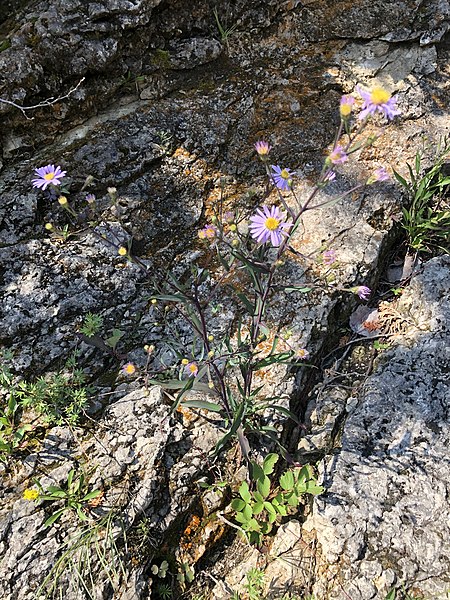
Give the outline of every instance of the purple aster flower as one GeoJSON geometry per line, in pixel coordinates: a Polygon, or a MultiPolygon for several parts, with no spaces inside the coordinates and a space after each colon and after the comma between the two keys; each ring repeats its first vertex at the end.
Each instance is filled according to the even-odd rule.
{"type": "Polygon", "coordinates": [[[355,100],[352,96],[348,95],[343,95],[340,101],[340,114],[343,119],[348,118],[352,111],[353,103],[354,105],[355,100]]]}
{"type": "Polygon", "coordinates": [[[390,177],[385,168],[381,166],[381,168],[376,169],[372,175],[368,178],[367,183],[368,185],[372,184],[376,182],[381,182],[386,181],[390,179],[390,177]]]}
{"type": "Polygon", "coordinates": [[[335,180],[336,176],[336,173],[333,171],[328,171],[328,173],[324,176],[323,181],[325,183],[329,183],[335,180]]]}
{"type": "Polygon", "coordinates": [[[296,352],[296,356],[301,360],[305,360],[310,356],[310,352],[307,350],[303,348],[299,348],[296,352]]]}
{"type": "Polygon", "coordinates": [[[51,184],[56,185],[60,185],[61,181],[60,181],[66,174],[66,172],[61,170],[60,166],[48,165],[47,166],[36,169],[35,170],[37,177],[32,180],[33,187],[40,188],[43,190],[46,190],[47,186],[51,184]]]}
{"type": "Polygon", "coordinates": [[[357,90],[363,99],[364,103],[363,104],[361,113],[359,115],[359,119],[363,119],[370,115],[374,115],[377,111],[385,115],[388,120],[391,120],[402,112],[396,108],[397,97],[391,97],[391,94],[382,88],[379,87],[375,88],[370,92],[364,90],[358,85],[357,90]]]}
{"type": "Polygon", "coordinates": [[[323,252],[322,256],[322,260],[324,265],[332,265],[336,260],[336,254],[335,250],[331,249],[324,252],[323,252]]]}
{"type": "Polygon", "coordinates": [[[262,141],[257,141],[254,146],[256,151],[260,157],[267,157],[271,149],[271,147],[267,142],[260,140],[262,141]]]}
{"type": "Polygon", "coordinates": [[[262,210],[258,208],[255,215],[250,218],[251,224],[249,227],[252,237],[262,244],[270,241],[273,246],[279,246],[283,240],[283,235],[287,235],[286,229],[290,227],[290,225],[282,220],[283,219],[283,215],[277,206],[272,206],[270,209],[268,206],[264,206],[262,210]]]}
{"type": "Polygon", "coordinates": [[[328,156],[326,161],[330,164],[337,165],[342,164],[348,160],[348,156],[341,145],[337,145],[333,150],[328,156]]]}
{"type": "Polygon", "coordinates": [[[191,362],[186,365],[185,370],[189,377],[195,377],[198,373],[198,367],[197,363],[193,362],[191,362]]]}
{"type": "Polygon", "coordinates": [[[91,193],[90,193],[86,195],[86,201],[90,204],[94,203],[96,199],[95,195],[91,193]]]}
{"type": "Polygon", "coordinates": [[[279,189],[284,190],[289,190],[292,185],[292,177],[296,174],[288,169],[283,169],[280,167],[275,165],[271,165],[272,171],[272,178],[275,184],[279,189]]]}
{"type": "Polygon", "coordinates": [[[357,286],[353,288],[352,287],[351,291],[356,294],[357,294],[360,299],[364,300],[368,300],[371,294],[371,289],[365,286],[357,286]]]}

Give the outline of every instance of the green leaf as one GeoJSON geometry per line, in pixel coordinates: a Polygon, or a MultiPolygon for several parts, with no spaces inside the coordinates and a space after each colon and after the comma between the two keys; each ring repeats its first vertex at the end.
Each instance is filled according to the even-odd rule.
{"type": "Polygon", "coordinates": [[[226,259],[225,258],[221,253],[219,249],[217,247],[217,256],[220,263],[227,272],[231,271],[230,270],[230,266],[226,259]]]}
{"type": "Polygon", "coordinates": [[[44,527],[48,527],[52,525],[55,521],[59,519],[66,509],[64,508],[57,511],[50,516],[44,523],[44,527]]]}
{"type": "Polygon", "coordinates": [[[235,516],[235,520],[240,523],[243,524],[247,524],[248,521],[242,512],[237,512],[237,514],[235,516]]]}
{"type": "Polygon", "coordinates": [[[263,471],[265,475],[268,475],[272,473],[274,469],[274,467],[279,458],[279,455],[275,453],[269,453],[265,458],[263,462],[263,471]]]}
{"type": "Polygon", "coordinates": [[[258,515],[259,514],[263,511],[264,507],[264,503],[262,502],[255,502],[252,508],[252,511],[254,515],[258,515]]]}
{"type": "Polygon", "coordinates": [[[313,495],[319,495],[323,493],[324,491],[324,487],[313,483],[312,485],[308,484],[306,487],[306,492],[313,495]]]}
{"type": "Polygon", "coordinates": [[[270,365],[274,363],[278,363],[280,364],[284,361],[290,359],[295,354],[291,351],[287,351],[289,352],[284,352],[270,355],[259,361],[254,364],[254,370],[258,370],[262,368],[270,365]]]}
{"type": "Polygon", "coordinates": [[[88,521],[88,517],[87,516],[79,505],[78,507],[77,505],[76,510],[77,514],[81,521],[88,521]]]}
{"type": "Polygon", "coordinates": [[[420,172],[421,161],[421,157],[419,152],[416,152],[415,161],[415,169],[417,174],[421,173],[420,172]]]}
{"type": "Polygon", "coordinates": [[[242,513],[244,517],[247,521],[251,519],[253,513],[252,508],[249,504],[245,504],[247,505],[243,508],[242,513]]]}
{"type": "Polygon", "coordinates": [[[394,175],[398,182],[404,187],[408,189],[409,188],[409,184],[407,182],[397,171],[393,170],[394,175]]]}
{"type": "Polygon", "coordinates": [[[75,474],[75,469],[71,469],[69,472],[67,479],[67,485],[69,489],[72,483],[73,479],[73,478],[75,474]]]}
{"type": "Polygon", "coordinates": [[[237,297],[238,297],[244,306],[247,312],[252,316],[254,315],[254,306],[247,298],[243,293],[237,292],[236,293],[237,297]]]}
{"type": "Polygon", "coordinates": [[[247,526],[247,530],[250,531],[255,531],[257,532],[261,530],[261,526],[259,522],[256,519],[252,518],[248,521],[247,526]]]}
{"type": "Polygon", "coordinates": [[[243,481],[240,486],[238,491],[242,499],[248,504],[251,500],[251,495],[249,489],[248,483],[245,481],[243,481]]]}
{"type": "Polygon", "coordinates": [[[280,484],[283,489],[287,491],[289,491],[293,489],[295,481],[294,480],[294,476],[291,470],[286,472],[280,478],[280,484]]]}
{"type": "Polygon", "coordinates": [[[182,405],[191,408],[195,408],[207,410],[213,412],[219,413],[223,410],[221,406],[217,404],[210,402],[199,400],[183,400],[182,405]]]}
{"type": "Polygon", "coordinates": [[[300,421],[293,412],[280,405],[270,404],[266,406],[267,409],[271,409],[275,410],[285,416],[286,416],[296,423],[296,424],[301,425],[300,421]]]}
{"type": "Polygon", "coordinates": [[[385,600],[396,600],[396,591],[394,587],[385,597],[385,600]]]}
{"type": "Polygon", "coordinates": [[[257,490],[253,492],[253,495],[256,502],[264,502],[264,496],[258,492],[257,490]]]}
{"type": "Polygon", "coordinates": [[[270,480],[267,476],[262,480],[258,480],[256,484],[257,488],[257,489],[261,495],[265,498],[267,498],[270,492],[270,488],[271,484],[270,480]]]}
{"type": "Polygon", "coordinates": [[[238,498],[236,498],[232,500],[231,505],[232,509],[239,512],[243,510],[246,505],[246,502],[238,498]]]}
{"type": "Polygon", "coordinates": [[[275,509],[270,502],[266,501],[264,503],[264,507],[269,514],[276,517],[276,511],[275,509]]]}
{"type": "Polygon", "coordinates": [[[120,340],[125,334],[125,332],[114,328],[112,332],[112,334],[109,338],[105,340],[105,343],[113,349],[115,349],[117,345],[120,340]]]}
{"type": "Polygon", "coordinates": [[[297,507],[300,501],[297,495],[293,492],[286,495],[286,499],[288,504],[293,507],[297,507]]]}
{"type": "Polygon", "coordinates": [[[90,492],[83,497],[81,501],[83,502],[88,501],[97,497],[101,492],[101,491],[97,489],[90,492]]]}
{"type": "Polygon", "coordinates": [[[259,465],[255,462],[251,462],[251,476],[254,481],[256,481],[260,479],[264,479],[265,474],[261,466],[259,465]]]}

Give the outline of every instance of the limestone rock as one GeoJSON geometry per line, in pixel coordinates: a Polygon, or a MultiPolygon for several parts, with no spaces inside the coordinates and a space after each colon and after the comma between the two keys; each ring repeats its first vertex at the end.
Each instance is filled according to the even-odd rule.
{"type": "Polygon", "coordinates": [[[326,570],[320,563],[315,590],[318,596],[343,599],[349,595],[354,599],[383,598],[394,583],[420,591],[427,597],[442,597],[448,589],[450,567],[448,487],[449,473],[447,450],[449,442],[448,413],[449,318],[450,310],[450,258],[445,256],[424,264],[422,272],[415,276],[401,299],[402,309],[417,318],[427,319],[428,329],[414,333],[414,342],[407,338],[384,355],[382,364],[367,381],[357,404],[350,412],[345,423],[340,450],[323,462],[323,477],[326,493],[315,501],[313,516],[307,522],[307,529],[315,529],[324,563],[336,565],[340,585],[332,578],[328,579],[326,570]]]}

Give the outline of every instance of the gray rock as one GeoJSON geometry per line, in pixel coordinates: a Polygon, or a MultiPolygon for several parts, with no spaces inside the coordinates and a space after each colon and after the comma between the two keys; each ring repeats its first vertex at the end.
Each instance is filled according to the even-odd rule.
{"type": "Polygon", "coordinates": [[[358,403],[346,418],[340,451],[323,462],[323,477],[326,493],[315,501],[313,517],[308,518],[307,530],[315,529],[324,561],[337,565],[341,587],[319,576],[315,589],[319,597],[344,598],[348,593],[353,599],[384,598],[393,582],[419,590],[427,597],[440,597],[448,590],[450,566],[448,490],[449,470],[447,451],[449,440],[448,417],[448,366],[450,361],[448,316],[450,308],[449,284],[450,280],[450,257],[446,256],[426,262],[422,272],[415,276],[399,303],[399,309],[422,323],[422,328],[399,340],[395,348],[384,355],[382,364],[366,382],[358,403]]]}

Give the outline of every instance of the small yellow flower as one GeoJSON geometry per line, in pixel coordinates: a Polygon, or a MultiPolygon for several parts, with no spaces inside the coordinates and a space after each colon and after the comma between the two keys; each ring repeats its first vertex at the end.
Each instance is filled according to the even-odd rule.
{"type": "Polygon", "coordinates": [[[39,494],[38,490],[31,488],[26,488],[23,493],[23,497],[25,500],[32,501],[36,500],[39,496],[39,494]]]}
{"type": "Polygon", "coordinates": [[[214,340],[214,336],[212,335],[208,335],[208,341],[212,341],[214,340]]]}
{"type": "Polygon", "coordinates": [[[151,303],[154,304],[158,303],[157,302],[157,299],[153,298],[152,300],[151,298],[151,303]]]}
{"type": "Polygon", "coordinates": [[[238,229],[237,228],[236,224],[230,224],[229,226],[229,230],[232,232],[234,232],[238,229]]]}
{"type": "Polygon", "coordinates": [[[210,389],[214,389],[214,384],[213,382],[209,382],[208,385],[208,386],[210,389]]]}
{"type": "Polygon", "coordinates": [[[155,346],[153,345],[145,345],[144,348],[144,352],[145,350],[148,354],[152,354],[154,352],[155,348],[155,346]]]}
{"type": "Polygon", "coordinates": [[[66,197],[64,196],[60,196],[58,199],[58,203],[62,206],[66,206],[68,203],[68,201],[66,197]]]}
{"type": "Polygon", "coordinates": [[[234,247],[238,247],[239,245],[239,240],[237,239],[233,239],[232,242],[232,246],[234,247]]]}
{"type": "Polygon", "coordinates": [[[49,231],[50,231],[54,228],[53,227],[52,223],[46,223],[45,225],[45,229],[49,231]]]}
{"type": "Polygon", "coordinates": [[[215,353],[214,350],[210,350],[212,351],[209,351],[207,355],[209,357],[207,358],[211,358],[213,357],[215,353]]]}
{"type": "Polygon", "coordinates": [[[127,249],[125,247],[121,246],[118,250],[118,254],[121,256],[126,256],[128,253],[127,249]]]}
{"type": "Polygon", "coordinates": [[[189,360],[185,358],[183,359],[182,359],[181,363],[182,365],[186,365],[189,364],[189,360]]]}

